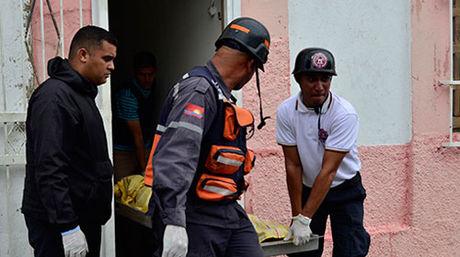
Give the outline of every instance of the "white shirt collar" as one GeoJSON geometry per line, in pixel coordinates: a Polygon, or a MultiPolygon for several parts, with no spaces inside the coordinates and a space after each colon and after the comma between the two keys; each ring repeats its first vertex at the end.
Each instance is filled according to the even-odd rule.
{"type": "MultiPolygon", "coordinates": [[[[296,101],[295,109],[300,112],[306,113],[309,112],[315,112],[314,109],[315,108],[306,107],[303,102],[302,96],[302,92],[300,91],[298,94],[296,101]]],[[[322,106],[321,110],[321,114],[325,114],[328,109],[330,108],[332,100],[332,92],[329,92],[329,94],[322,106]]]]}

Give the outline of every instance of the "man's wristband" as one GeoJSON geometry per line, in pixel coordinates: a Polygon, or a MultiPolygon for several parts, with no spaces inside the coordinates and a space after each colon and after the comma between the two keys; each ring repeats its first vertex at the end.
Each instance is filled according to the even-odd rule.
{"type": "Polygon", "coordinates": [[[61,233],[62,237],[63,236],[74,233],[75,232],[80,230],[80,227],[78,226],[72,229],[61,233]]]}

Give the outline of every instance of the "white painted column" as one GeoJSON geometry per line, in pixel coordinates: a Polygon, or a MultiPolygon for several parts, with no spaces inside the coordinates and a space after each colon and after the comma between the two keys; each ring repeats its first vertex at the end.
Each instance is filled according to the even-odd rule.
{"type": "MultiPolygon", "coordinates": [[[[102,116],[107,137],[108,143],[109,156],[112,157],[112,133],[111,120],[112,116],[111,109],[111,101],[110,80],[108,80],[105,85],[98,86],[99,93],[96,99],[97,104],[102,116]]],[[[112,217],[103,228],[102,232],[101,257],[111,257],[115,256],[115,241],[114,218],[114,207],[113,205],[114,201],[112,201],[112,217]]],[[[104,28],[108,30],[109,25],[108,14],[108,4],[107,0],[91,0],[91,6],[92,24],[104,28]]]]}

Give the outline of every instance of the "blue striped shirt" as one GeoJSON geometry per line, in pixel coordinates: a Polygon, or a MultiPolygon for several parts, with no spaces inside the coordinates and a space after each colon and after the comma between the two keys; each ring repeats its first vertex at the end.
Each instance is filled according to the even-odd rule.
{"type": "MultiPolygon", "coordinates": [[[[122,88],[117,92],[116,97],[116,111],[115,115],[119,118],[126,121],[134,121],[140,119],[139,114],[139,105],[136,97],[130,88],[122,88]]],[[[143,96],[147,98],[151,92],[151,90],[142,88],[135,80],[130,81],[138,88],[143,96]]],[[[115,144],[114,147],[116,150],[129,151],[133,151],[133,146],[115,144]]],[[[143,140],[146,141],[146,148],[150,145],[148,140],[143,140]]]]}

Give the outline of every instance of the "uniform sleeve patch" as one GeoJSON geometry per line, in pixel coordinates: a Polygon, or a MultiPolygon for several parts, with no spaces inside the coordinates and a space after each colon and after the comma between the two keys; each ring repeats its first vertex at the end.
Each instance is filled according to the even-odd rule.
{"type": "Polygon", "coordinates": [[[184,114],[187,115],[192,116],[199,119],[202,119],[204,115],[204,108],[200,106],[194,104],[188,103],[187,103],[185,108],[184,110],[184,114]]]}

